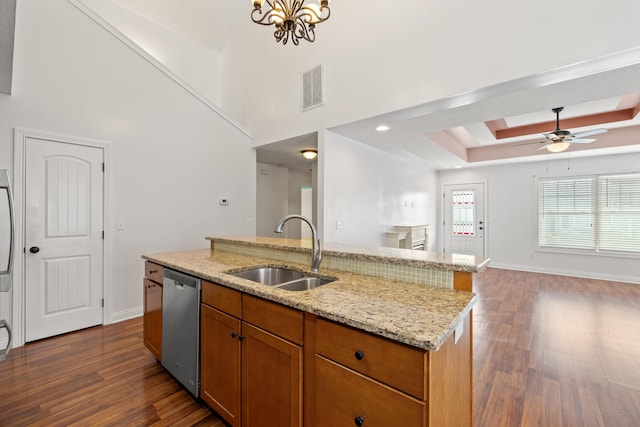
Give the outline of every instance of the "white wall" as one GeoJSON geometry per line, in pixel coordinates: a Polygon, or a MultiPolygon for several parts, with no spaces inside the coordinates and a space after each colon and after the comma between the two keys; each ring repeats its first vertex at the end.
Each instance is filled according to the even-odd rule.
{"type": "Polygon", "coordinates": [[[595,0],[516,2],[505,0],[488,0],[480,2],[406,0],[397,5],[381,0],[331,1],[332,18],[316,27],[317,40],[313,43],[302,41],[299,46],[275,44],[272,29],[252,23],[250,19],[240,21],[222,55],[222,107],[238,120],[252,129],[255,146],[412,106],[591,59],[637,46],[640,34],[637,18],[640,14],[640,2],[625,0],[606,2],[595,0]],[[325,66],[326,99],[324,107],[301,113],[301,73],[321,63],[325,66]]]}
{"type": "Polygon", "coordinates": [[[289,214],[300,214],[301,192],[300,194],[301,185],[312,185],[312,174],[290,169],[286,167],[263,163],[257,163],[257,193],[256,197],[257,201],[256,210],[257,223],[256,231],[257,235],[273,237],[299,239],[301,235],[300,223],[296,221],[285,226],[283,234],[274,233],[274,228],[281,218],[289,214]]]}
{"type": "MultiPolygon", "coordinates": [[[[115,318],[141,313],[143,265],[141,254],[208,247],[205,236],[220,234],[254,234],[256,228],[245,224],[254,222],[255,208],[255,154],[247,137],[112,36],[65,0],[20,0],[17,9],[13,96],[0,96],[0,168],[13,169],[13,128],[18,127],[109,142],[112,148],[111,213],[112,223],[105,226],[111,232],[112,264],[105,267],[111,269],[111,308],[115,318]],[[115,220],[125,220],[125,231],[115,231],[115,220]],[[219,205],[218,200],[221,195],[230,199],[228,207],[219,205]]],[[[0,316],[10,319],[10,295],[1,294],[0,316]]]]}
{"type": "Polygon", "coordinates": [[[275,237],[285,237],[290,226],[286,227],[284,236],[273,231],[279,220],[287,214],[288,206],[288,168],[264,163],[257,163],[256,169],[257,173],[256,197],[257,201],[256,208],[256,234],[260,236],[275,237]]]}
{"type": "Polygon", "coordinates": [[[440,171],[439,178],[441,185],[483,181],[487,182],[487,206],[488,218],[485,230],[491,266],[528,271],[537,271],[583,277],[626,281],[640,283],[640,263],[638,258],[628,258],[598,255],[583,255],[550,253],[537,250],[537,218],[536,177],[555,176],[566,176],[597,173],[638,171],[640,160],[640,153],[610,156],[579,158],[571,158],[570,152],[556,155],[548,155],[547,160],[543,161],[471,168],[462,170],[440,171]]]}
{"type": "MultiPolygon", "coordinates": [[[[320,156],[324,159],[323,187],[324,191],[322,206],[324,217],[323,240],[328,242],[375,246],[384,246],[386,232],[394,225],[412,224],[416,225],[431,224],[433,230],[437,216],[438,198],[438,182],[436,172],[423,161],[403,158],[381,151],[351,139],[326,131],[324,135],[320,156]],[[341,221],[342,229],[336,229],[336,221],[341,221]]],[[[435,236],[431,235],[429,240],[434,241],[435,236]]]]}
{"type": "Polygon", "coordinates": [[[183,37],[178,34],[145,19],[107,0],[73,0],[79,4],[83,5],[103,19],[119,31],[126,37],[146,52],[200,94],[216,105],[220,103],[219,90],[220,83],[219,76],[219,54],[214,51],[183,37]]]}
{"type": "MultiPolygon", "coordinates": [[[[302,214],[302,196],[301,189],[303,185],[310,187],[312,186],[312,176],[311,172],[304,172],[290,169],[288,176],[288,214],[302,214]]],[[[310,229],[306,224],[301,221],[297,224],[293,223],[286,228],[288,238],[299,239],[302,237],[302,227],[309,231],[310,236],[310,229]]],[[[307,218],[313,222],[312,215],[307,218]]]]}

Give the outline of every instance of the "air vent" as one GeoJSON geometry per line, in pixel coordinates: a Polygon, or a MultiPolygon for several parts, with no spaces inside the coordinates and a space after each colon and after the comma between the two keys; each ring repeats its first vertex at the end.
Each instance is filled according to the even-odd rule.
{"type": "Polygon", "coordinates": [[[323,75],[323,69],[322,64],[312,69],[303,73],[303,103],[302,110],[305,111],[320,106],[324,104],[323,75]]]}

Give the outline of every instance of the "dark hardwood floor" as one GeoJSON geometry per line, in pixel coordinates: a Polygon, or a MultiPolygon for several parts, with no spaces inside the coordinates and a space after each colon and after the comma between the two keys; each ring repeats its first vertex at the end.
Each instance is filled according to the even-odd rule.
{"type": "Polygon", "coordinates": [[[481,298],[474,309],[474,426],[479,427],[518,426],[589,426],[640,427],[640,284],[627,284],[542,274],[493,269],[489,269],[475,277],[474,288],[481,298]]]}
{"type": "Polygon", "coordinates": [[[6,361],[0,363],[0,426],[208,426],[223,427],[224,425],[203,402],[197,401],[171,377],[144,346],[142,339],[142,317],[102,327],[96,327],[32,343],[10,351],[6,361]]]}
{"type": "MultiPolygon", "coordinates": [[[[635,285],[493,269],[475,276],[475,290],[480,296],[474,311],[474,427],[519,426],[587,426],[640,427],[640,285],[635,285]]],[[[0,426],[103,426],[225,426],[205,404],[194,399],[171,378],[142,344],[142,318],[102,327],[97,327],[32,343],[11,351],[6,361],[0,363],[0,426]]]]}

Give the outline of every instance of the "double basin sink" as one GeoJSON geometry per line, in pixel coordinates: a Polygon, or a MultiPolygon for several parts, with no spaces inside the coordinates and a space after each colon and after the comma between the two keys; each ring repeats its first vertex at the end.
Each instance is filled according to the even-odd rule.
{"type": "Polygon", "coordinates": [[[302,291],[312,289],[334,281],[335,278],[313,276],[304,272],[284,267],[257,267],[234,272],[232,271],[226,273],[233,276],[249,280],[266,285],[289,291],[302,291]]]}

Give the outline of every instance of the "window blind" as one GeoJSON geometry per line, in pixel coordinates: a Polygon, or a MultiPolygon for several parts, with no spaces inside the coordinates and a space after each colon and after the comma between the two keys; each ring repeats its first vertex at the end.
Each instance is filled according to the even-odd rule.
{"type": "Polygon", "coordinates": [[[588,177],[587,178],[543,180],[539,181],[539,246],[544,247],[586,249],[595,249],[596,237],[594,226],[596,205],[593,195],[594,178],[588,177]]]}
{"type": "Polygon", "coordinates": [[[597,175],[585,177],[540,179],[538,186],[539,220],[538,225],[539,247],[577,249],[581,250],[640,253],[640,174],[619,174],[617,175],[597,175]]]}
{"type": "Polygon", "coordinates": [[[640,252],[640,174],[631,174],[627,175],[598,176],[598,189],[599,237],[598,246],[600,250],[640,252]]]}

